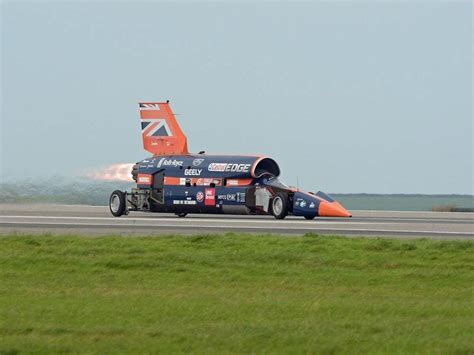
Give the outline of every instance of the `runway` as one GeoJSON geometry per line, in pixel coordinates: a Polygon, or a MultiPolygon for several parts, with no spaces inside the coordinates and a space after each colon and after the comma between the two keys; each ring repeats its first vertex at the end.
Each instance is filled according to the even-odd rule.
{"type": "Polygon", "coordinates": [[[180,218],[172,214],[159,214],[132,212],[127,216],[116,218],[111,216],[108,207],[68,205],[20,204],[0,204],[0,233],[39,233],[105,235],[109,234],[128,235],[151,235],[237,232],[256,233],[273,233],[289,235],[302,235],[308,233],[314,233],[328,235],[361,236],[377,236],[407,238],[474,239],[474,213],[369,211],[353,211],[353,218],[317,218],[311,221],[295,217],[288,217],[284,220],[277,220],[269,216],[190,215],[184,218],[180,218]]]}

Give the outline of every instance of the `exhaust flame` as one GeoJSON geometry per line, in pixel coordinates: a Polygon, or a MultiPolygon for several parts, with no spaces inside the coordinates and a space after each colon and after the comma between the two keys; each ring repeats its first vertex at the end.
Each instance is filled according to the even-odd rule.
{"type": "Polygon", "coordinates": [[[124,181],[129,182],[133,181],[132,178],[131,172],[134,164],[124,163],[119,164],[114,164],[104,168],[96,169],[87,173],[86,176],[93,179],[97,180],[108,181],[124,181]]]}

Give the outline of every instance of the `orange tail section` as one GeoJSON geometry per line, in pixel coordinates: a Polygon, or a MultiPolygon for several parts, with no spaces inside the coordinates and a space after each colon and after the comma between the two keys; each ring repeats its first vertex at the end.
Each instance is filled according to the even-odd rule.
{"type": "Polygon", "coordinates": [[[173,155],[188,154],[187,139],[182,131],[168,102],[162,103],[151,103],[139,103],[142,133],[144,149],[155,155],[173,155]]]}

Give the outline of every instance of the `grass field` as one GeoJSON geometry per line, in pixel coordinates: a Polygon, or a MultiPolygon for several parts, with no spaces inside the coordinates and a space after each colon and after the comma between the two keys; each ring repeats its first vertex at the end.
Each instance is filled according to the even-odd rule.
{"type": "Polygon", "coordinates": [[[438,353],[472,354],[474,350],[474,243],[460,241],[400,240],[324,237],[309,235],[302,237],[228,235],[222,236],[144,238],[59,236],[0,236],[0,354],[69,352],[108,353],[126,352],[207,353],[438,353]]]}

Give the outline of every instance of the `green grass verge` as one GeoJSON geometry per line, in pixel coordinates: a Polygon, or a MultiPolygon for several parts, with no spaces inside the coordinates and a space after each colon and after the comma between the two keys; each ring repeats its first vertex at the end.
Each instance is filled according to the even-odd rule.
{"type": "Polygon", "coordinates": [[[474,308],[473,301],[474,267],[474,243],[458,241],[355,239],[309,235],[302,237],[254,236],[229,234],[224,236],[137,238],[109,237],[94,238],[77,236],[0,236],[0,354],[38,352],[46,353],[59,352],[115,353],[119,352],[216,353],[447,353],[472,354],[474,350],[474,308]]]}

